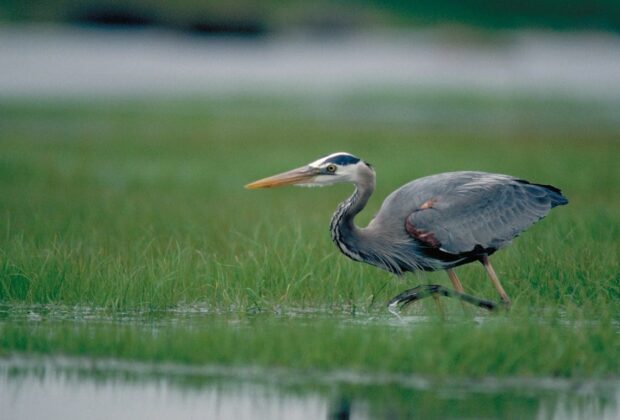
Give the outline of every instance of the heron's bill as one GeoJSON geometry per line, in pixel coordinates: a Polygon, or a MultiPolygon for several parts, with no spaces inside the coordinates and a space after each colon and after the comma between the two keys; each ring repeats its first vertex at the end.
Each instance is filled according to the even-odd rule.
{"type": "Polygon", "coordinates": [[[317,169],[309,166],[305,166],[296,169],[272,176],[255,181],[244,186],[247,189],[253,189],[268,188],[289,185],[294,185],[307,183],[312,181],[317,174],[318,176],[317,169]]]}

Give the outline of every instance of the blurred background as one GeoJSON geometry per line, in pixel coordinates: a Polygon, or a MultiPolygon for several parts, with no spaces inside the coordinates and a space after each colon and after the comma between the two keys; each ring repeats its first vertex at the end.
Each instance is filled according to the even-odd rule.
{"type": "MultiPolygon", "coordinates": [[[[0,2],[0,97],[107,97],[250,94],[303,95],[322,99],[350,93],[403,93],[403,89],[437,93],[441,90],[509,95],[556,96],[614,102],[620,97],[620,3],[613,0],[526,1],[454,0],[388,1],[356,0],[326,1],[190,1],[40,0],[27,2],[8,0],[0,2]]],[[[427,108],[424,112],[402,115],[406,107],[378,110],[381,115],[419,119],[446,119],[445,112],[427,108]]]]}

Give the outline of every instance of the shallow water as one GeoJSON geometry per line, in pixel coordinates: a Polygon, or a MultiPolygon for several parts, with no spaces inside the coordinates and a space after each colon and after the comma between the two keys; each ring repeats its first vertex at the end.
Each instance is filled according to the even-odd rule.
{"type": "MultiPolygon", "coordinates": [[[[0,360],[0,406],[3,419],[79,419],[236,418],[302,419],[309,418],[503,418],[575,419],[586,418],[609,419],[620,418],[620,379],[581,380],[534,377],[433,378],[426,376],[397,373],[336,369],[319,371],[270,365],[245,365],[241,363],[205,364],[181,363],[170,358],[173,349],[167,350],[163,361],[146,361],[149,356],[146,349],[145,359],[109,358],[110,351],[98,355],[72,350],[84,356],[64,356],[53,348],[34,348],[24,353],[6,352],[0,360]]],[[[433,315],[410,313],[399,318],[386,314],[341,314],[316,309],[296,310],[291,309],[265,314],[216,313],[205,307],[180,307],[173,311],[110,313],[98,308],[50,306],[1,306],[0,323],[21,329],[22,338],[34,333],[52,335],[63,329],[77,332],[66,336],[66,341],[87,333],[95,341],[97,331],[120,331],[148,331],[153,335],[179,329],[216,334],[214,327],[236,330],[260,329],[273,323],[304,328],[327,322],[343,329],[352,328],[356,330],[378,326],[392,328],[398,331],[436,323],[433,315]]],[[[493,321],[492,317],[480,314],[471,320],[478,325],[493,321]]],[[[443,323],[462,322],[448,318],[443,323]]],[[[132,334],[122,336],[132,340],[132,334]]],[[[195,349],[200,353],[209,349],[195,349]]]]}
{"type": "Polygon", "coordinates": [[[515,31],[481,37],[469,37],[465,34],[426,30],[409,32],[358,34],[330,39],[292,35],[248,41],[192,37],[161,31],[104,31],[50,27],[0,27],[0,96],[32,97],[45,96],[124,96],[163,94],[220,94],[258,92],[331,94],[358,89],[418,87],[540,93],[559,92],[578,96],[618,98],[620,93],[620,37],[604,33],[515,31]]]}
{"type": "Polygon", "coordinates": [[[396,377],[348,375],[344,372],[317,380],[313,375],[306,379],[298,373],[254,368],[201,367],[195,368],[179,365],[160,366],[137,363],[64,358],[31,358],[13,357],[0,361],[0,403],[4,419],[88,419],[231,418],[308,419],[325,418],[465,418],[614,419],[620,417],[620,383],[616,381],[581,383],[549,379],[524,380],[520,379],[486,379],[438,384],[423,378],[411,377],[399,382],[396,377]]]}

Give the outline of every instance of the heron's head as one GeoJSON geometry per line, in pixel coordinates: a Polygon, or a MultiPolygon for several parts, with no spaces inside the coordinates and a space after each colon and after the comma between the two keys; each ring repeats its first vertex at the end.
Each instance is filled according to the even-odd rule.
{"type": "Polygon", "coordinates": [[[357,183],[367,179],[374,178],[374,172],[371,165],[355,156],[344,152],[337,152],[321,158],[301,167],[282,173],[255,181],[245,186],[246,188],[251,189],[266,188],[287,185],[310,186],[323,186],[346,182],[357,183]]]}

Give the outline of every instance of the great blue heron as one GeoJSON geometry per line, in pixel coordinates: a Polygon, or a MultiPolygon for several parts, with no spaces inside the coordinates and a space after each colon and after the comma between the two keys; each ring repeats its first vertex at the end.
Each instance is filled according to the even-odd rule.
{"type": "Polygon", "coordinates": [[[419,270],[432,271],[442,269],[447,272],[456,292],[439,285],[426,285],[407,290],[392,299],[390,305],[406,304],[430,295],[450,296],[491,310],[497,306],[492,302],[466,295],[462,285],[453,269],[458,266],[475,261],[482,263],[503,304],[510,305],[510,300],[489,261],[489,256],[506,245],[523,231],[545,216],[555,206],[567,204],[567,200],[556,187],[533,183],[507,175],[470,171],[441,173],[414,180],[396,190],[385,199],[379,211],[366,228],[356,227],[354,217],[364,208],[375,188],[375,171],[370,164],[348,153],[341,152],[328,155],[299,168],[250,183],[245,188],[254,189],[287,185],[320,186],[351,182],[355,187],[353,194],[339,205],[332,218],[330,228],[332,239],[343,254],[356,261],[364,262],[396,274],[419,270]]]}

